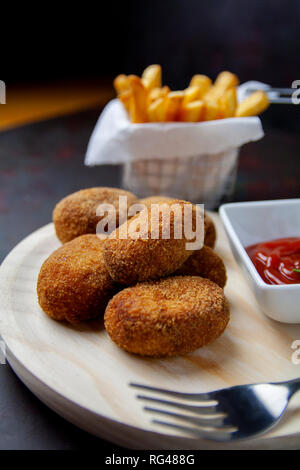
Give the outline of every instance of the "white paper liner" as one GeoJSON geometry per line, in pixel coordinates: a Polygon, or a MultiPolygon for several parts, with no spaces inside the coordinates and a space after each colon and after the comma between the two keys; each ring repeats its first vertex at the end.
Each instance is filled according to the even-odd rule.
{"type": "Polygon", "coordinates": [[[151,159],[184,158],[192,157],[201,154],[213,154],[222,152],[230,148],[239,147],[245,143],[262,138],[264,134],[259,117],[239,118],[232,118],[205,122],[193,123],[170,122],[166,123],[153,123],[131,124],[121,102],[115,98],[107,105],[101,115],[91,136],[86,155],[85,164],[89,166],[104,164],[116,164],[125,163],[132,160],[151,159]]]}

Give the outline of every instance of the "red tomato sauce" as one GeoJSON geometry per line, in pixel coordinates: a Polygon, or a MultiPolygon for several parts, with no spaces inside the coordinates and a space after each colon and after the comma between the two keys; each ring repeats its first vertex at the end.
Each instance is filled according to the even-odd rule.
{"type": "Polygon", "coordinates": [[[261,277],[267,284],[293,284],[300,283],[300,238],[294,237],[288,237],[265,242],[246,247],[246,251],[261,277]]]}

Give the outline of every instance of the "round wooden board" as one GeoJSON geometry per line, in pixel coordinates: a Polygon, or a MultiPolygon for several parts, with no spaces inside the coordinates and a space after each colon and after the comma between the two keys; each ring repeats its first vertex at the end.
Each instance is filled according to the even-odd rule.
{"type": "Polygon", "coordinates": [[[212,344],[184,357],[161,359],[145,359],[126,353],[113,344],[104,330],[102,320],[74,327],[53,321],[43,313],[37,302],[36,283],[41,264],[51,252],[59,246],[52,223],[26,237],[7,257],[0,268],[0,331],[6,343],[8,360],[17,375],[43,402],[70,421],[87,431],[125,447],[151,449],[272,449],[300,448],[300,394],[294,396],[284,417],[278,426],[265,435],[255,439],[222,444],[193,437],[152,423],[150,414],[143,410],[143,403],[135,398],[138,391],[128,386],[129,382],[142,383],[187,392],[202,392],[244,383],[287,380],[300,376],[300,366],[293,364],[291,358],[293,351],[291,347],[293,340],[300,339],[300,325],[281,324],[271,320],[261,313],[252,292],[233,258],[219,218],[216,214],[211,214],[217,226],[218,238],[216,250],[224,259],[228,272],[228,281],[225,292],[231,306],[231,320],[224,334],[212,344]]]}

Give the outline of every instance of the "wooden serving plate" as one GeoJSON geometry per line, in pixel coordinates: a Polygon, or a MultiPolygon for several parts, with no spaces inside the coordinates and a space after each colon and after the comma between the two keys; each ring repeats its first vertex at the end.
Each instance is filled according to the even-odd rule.
{"type": "Polygon", "coordinates": [[[36,282],[41,264],[50,253],[60,245],[55,235],[53,225],[49,224],[27,237],[7,257],[0,268],[0,331],[6,343],[8,361],[16,373],[32,392],[51,408],[71,422],[92,433],[123,446],[132,448],[161,449],[273,449],[300,448],[300,394],[294,396],[285,415],[279,425],[265,435],[255,439],[223,444],[196,438],[152,423],[150,414],[143,410],[143,403],[135,398],[137,391],[127,386],[129,382],[143,383],[185,392],[203,392],[237,384],[291,379],[300,376],[300,365],[293,364],[291,357],[294,351],[291,347],[293,340],[300,339],[300,325],[281,324],[268,318],[260,311],[252,292],[233,258],[219,218],[216,214],[211,214],[217,226],[218,236],[216,250],[224,259],[228,272],[228,281],[225,292],[231,306],[231,320],[224,334],[212,344],[186,356],[166,359],[147,359],[126,353],[113,344],[104,330],[102,320],[75,327],[53,321],[44,314],[38,305],[36,291],[36,282]]]}

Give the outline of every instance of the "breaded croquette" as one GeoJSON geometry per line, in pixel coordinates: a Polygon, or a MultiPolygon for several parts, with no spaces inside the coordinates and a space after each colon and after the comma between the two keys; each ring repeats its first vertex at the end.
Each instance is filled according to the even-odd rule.
{"type": "Polygon", "coordinates": [[[88,320],[103,315],[107,302],[118,291],[105,266],[102,253],[103,241],[99,239],[97,235],[87,234],[70,241],[55,251],[46,259],[41,268],[38,279],[37,290],[39,304],[45,313],[56,320],[65,320],[72,323],[88,320]]]}
{"type": "MultiPolygon", "coordinates": [[[[95,234],[97,224],[103,218],[96,214],[97,207],[101,204],[110,204],[114,206],[116,210],[116,226],[119,226],[119,196],[127,196],[127,201],[128,207],[137,202],[136,196],[129,192],[121,189],[104,187],[93,187],[95,188],[84,189],[69,195],[61,200],[56,206],[53,212],[53,220],[57,236],[62,243],[67,242],[81,235],[91,233],[95,234]]],[[[127,215],[125,213],[125,221],[127,215]]]]}
{"type": "MultiPolygon", "coordinates": [[[[204,245],[214,248],[216,240],[216,229],[213,221],[210,216],[209,217],[205,211],[204,224],[204,245]]],[[[172,201],[172,198],[165,196],[152,196],[150,197],[144,198],[139,200],[138,202],[145,205],[149,207],[153,204],[159,204],[172,201]]]]}
{"type": "Polygon", "coordinates": [[[183,264],[173,275],[182,275],[195,276],[197,275],[209,279],[217,284],[222,288],[225,286],[227,278],[225,265],[222,259],[208,246],[205,246],[200,250],[195,251],[183,264]]]}
{"type": "Polygon", "coordinates": [[[204,245],[211,247],[209,248],[214,248],[216,240],[216,229],[213,221],[210,216],[208,216],[206,212],[205,214],[204,221],[204,228],[205,232],[204,239],[204,245]]]}
{"type": "Polygon", "coordinates": [[[152,196],[140,199],[139,200],[138,202],[143,204],[149,207],[153,204],[168,203],[175,199],[170,197],[165,196],[161,196],[157,195],[159,196],[152,196]]]}
{"type": "Polygon", "coordinates": [[[223,289],[211,281],[197,276],[177,276],[154,281],[140,283],[133,287],[126,288],[114,296],[110,301],[106,309],[104,318],[106,330],[111,338],[118,346],[126,351],[144,356],[160,357],[182,355],[193,351],[213,341],[222,334],[228,323],[230,314],[229,307],[224,295],[223,289]]]}
{"type": "Polygon", "coordinates": [[[186,201],[174,200],[165,204],[166,212],[170,212],[169,217],[165,218],[161,214],[155,218],[151,212],[151,208],[145,209],[137,215],[112,232],[104,242],[103,255],[108,270],[111,276],[116,282],[127,285],[146,280],[155,279],[169,275],[181,266],[186,259],[193,253],[192,249],[187,248],[187,240],[183,229],[184,221],[183,214],[187,205],[191,205],[193,220],[194,223],[195,219],[195,207],[186,201]],[[180,214],[180,221],[176,216],[174,212],[169,210],[176,205],[180,214]],[[155,239],[152,230],[156,224],[159,229],[157,232],[157,237],[155,239]],[[181,238],[176,238],[175,233],[178,228],[182,234],[181,238]],[[133,238],[132,231],[137,228],[137,238],[133,238]],[[163,236],[168,231],[167,237],[163,236]]]}

